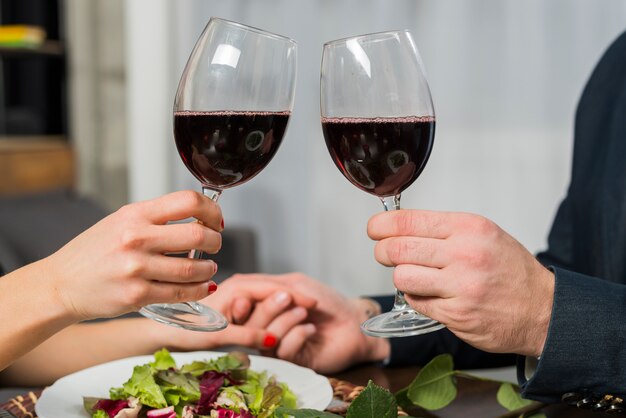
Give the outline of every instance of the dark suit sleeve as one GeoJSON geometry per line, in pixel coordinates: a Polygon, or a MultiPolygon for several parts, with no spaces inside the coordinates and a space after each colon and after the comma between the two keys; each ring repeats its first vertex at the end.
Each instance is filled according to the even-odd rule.
{"type": "MultiPolygon", "coordinates": [[[[420,366],[425,364],[438,354],[448,353],[453,355],[455,367],[460,369],[498,367],[509,366],[515,364],[516,356],[511,354],[500,354],[488,353],[477,349],[462,341],[447,329],[443,329],[438,331],[418,336],[395,338],[390,338],[391,350],[391,355],[386,364],[390,366],[416,365],[420,366]]],[[[391,310],[393,303],[393,296],[381,296],[372,298],[381,305],[383,312],[391,310]]]]}
{"type": "Polygon", "coordinates": [[[573,255],[573,241],[571,199],[567,196],[561,203],[554,220],[548,239],[548,249],[538,254],[537,259],[545,266],[549,265],[572,269],[574,256],[573,255]]]}
{"type": "Polygon", "coordinates": [[[524,397],[545,402],[558,402],[564,393],[587,391],[595,395],[611,394],[620,396],[626,394],[626,319],[626,286],[558,268],[551,267],[555,274],[555,290],[552,314],[547,338],[542,355],[533,374],[529,379],[525,376],[523,364],[518,364],[518,376],[524,397]]]}

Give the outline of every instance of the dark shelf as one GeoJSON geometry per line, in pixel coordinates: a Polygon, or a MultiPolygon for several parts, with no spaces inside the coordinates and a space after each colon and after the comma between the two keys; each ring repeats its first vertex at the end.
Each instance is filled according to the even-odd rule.
{"type": "Polygon", "coordinates": [[[60,41],[48,40],[38,47],[28,48],[30,47],[12,47],[0,46],[0,57],[24,57],[43,56],[62,57],[64,54],[64,49],[63,45],[60,41]]]}

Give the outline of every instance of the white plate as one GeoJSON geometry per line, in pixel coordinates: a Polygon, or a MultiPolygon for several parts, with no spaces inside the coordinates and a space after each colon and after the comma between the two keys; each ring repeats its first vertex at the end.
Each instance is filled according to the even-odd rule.
{"type": "MultiPolygon", "coordinates": [[[[51,386],[44,390],[35,408],[38,418],[86,418],[90,416],[83,409],[82,400],[83,396],[90,396],[108,398],[110,387],[119,387],[132,376],[134,366],[143,364],[153,361],[153,356],[138,356],[119,360],[92,367],[69,375],[58,380],[51,386]]],[[[298,401],[298,407],[303,408],[325,409],[332,399],[332,389],[327,379],[311,370],[285,361],[271,358],[251,355],[251,369],[257,371],[267,370],[271,374],[275,375],[278,381],[287,383],[290,389],[296,394],[298,401]]],[[[192,352],[188,353],[171,353],[178,366],[197,360],[206,360],[221,356],[225,354],[220,352],[192,352]]]]}

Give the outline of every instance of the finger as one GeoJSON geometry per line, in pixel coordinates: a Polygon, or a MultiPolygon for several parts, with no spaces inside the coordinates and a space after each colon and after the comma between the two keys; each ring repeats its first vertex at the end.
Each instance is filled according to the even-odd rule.
{"type": "Polygon", "coordinates": [[[210,228],[216,231],[221,231],[223,218],[219,205],[200,193],[192,191],[180,191],[165,195],[155,199],[138,203],[138,207],[148,219],[157,224],[164,224],[170,221],[180,220],[192,217],[197,219],[210,228]]]}
{"type": "Polygon", "coordinates": [[[162,255],[152,255],[146,264],[145,271],[139,271],[137,275],[144,277],[148,279],[161,282],[182,283],[205,282],[212,278],[217,271],[217,264],[211,260],[202,260],[183,257],[173,257],[162,255]]]}
{"type": "Polygon", "coordinates": [[[297,306],[284,312],[276,317],[265,329],[269,332],[281,339],[292,329],[299,325],[306,320],[308,313],[303,307],[297,306]]]}
{"type": "Polygon", "coordinates": [[[385,238],[378,242],[375,247],[375,257],[377,261],[386,266],[395,266],[401,264],[413,264],[439,268],[447,266],[450,262],[445,241],[440,239],[423,238],[415,237],[403,237],[397,237],[385,238]]]}
{"type": "Polygon", "coordinates": [[[415,236],[419,237],[444,239],[450,236],[454,230],[455,218],[462,215],[453,213],[416,210],[393,210],[395,211],[383,212],[375,215],[368,221],[367,232],[369,237],[374,240],[379,240],[394,236],[415,236]]]}
{"type": "Polygon", "coordinates": [[[235,324],[241,324],[245,323],[248,319],[251,313],[253,308],[252,304],[250,300],[245,298],[237,298],[233,300],[231,310],[232,322],[235,324]]]}
{"type": "Polygon", "coordinates": [[[236,283],[237,287],[241,289],[242,295],[256,301],[262,301],[269,297],[274,293],[280,290],[286,291],[290,294],[294,305],[301,306],[307,309],[313,309],[317,304],[317,300],[309,296],[302,292],[295,290],[290,287],[288,282],[278,281],[271,275],[256,274],[252,275],[236,275],[226,279],[230,282],[236,283]]]}
{"type": "Polygon", "coordinates": [[[300,292],[294,290],[290,290],[294,305],[300,306],[304,308],[309,310],[314,308],[317,304],[317,300],[300,292]]]}
{"type": "Polygon", "coordinates": [[[222,237],[220,233],[197,222],[189,222],[189,223],[152,226],[145,229],[146,238],[145,242],[150,244],[149,250],[161,253],[187,251],[191,249],[198,249],[210,254],[215,254],[221,249],[222,243],[222,237]]]}
{"type": "Polygon", "coordinates": [[[406,294],[422,297],[433,297],[446,298],[454,296],[454,290],[455,282],[448,279],[439,269],[409,264],[402,264],[394,268],[393,279],[395,287],[406,294]]]}
{"type": "Polygon", "coordinates": [[[151,282],[147,288],[145,300],[147,301],[146,304],[159,303],[171,303],[197,301],[205,297],[210,294],[214,293],[217,288],[213,281],[199,283],[175,284],[160,282],[151,282]]]}
{"type": "Polygon", "coordinates": [[[257,303],[250,317],[246,323],[246,325],[258,328],[266,328],[278,315],[286,310],[291,303],[292,299],[291,295],[287,292],[283,290],[280,290],[261,302],[257,303]]]}
{"type": "Polygon", "coordinates": [[[442,299],[430,297],[424,297],[416,296],[405,294],[405,298],[411,307],[416,311],[430,318],[442,323],[442,311],[440,306],[442,299]]]}
{"type": "Polygon", "coordinates": [[[304,349],[306,344],[311,337],[316,334],[317,330],[314,324],[308,323],[307,324],[299,325],[293,328],[282,338],[280,343],[277,348],[276,353],[279,358],[298,363],[303,364],[303,355],[306,351],[304,349]]]}
{"type": "Polygon", "coordinates": [[[273,348],[278,344],[279,340],[276,336],[266,330],[256,328],[248,326],[234,325],[231,324],[225,329],[218,333],[220,345],[234,345],[265,350],[273,348]]]}

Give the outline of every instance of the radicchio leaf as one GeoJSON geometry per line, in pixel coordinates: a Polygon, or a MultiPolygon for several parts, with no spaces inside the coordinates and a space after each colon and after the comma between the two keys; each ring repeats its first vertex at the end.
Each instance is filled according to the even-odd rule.
{"type": "Polygon", "coordinates": [[[238,413],[232,410],[228,409],[224,409],[220,408],[221,409],[214,409],[211,413],[211,418],[256,418],[251,413],[245,410],[242,410],[238,413]]]}
{"type": "Polygon", "coordinates": [[[93,411],[101,410],[105,411],[110,418],[114,418],[121,410],[129,407],[129,400],[121,400],[99,399],[93,407],[93,411]]]}
{"type": "Polygon", "coordinates": [[[201,396],[198,404],[198,413],[203,414],[211,413],[211,404],[217,399],[219,391],[225,380],[226,374],[214,371],[208,371],[203,374],[199,384],[201,396]]]}

